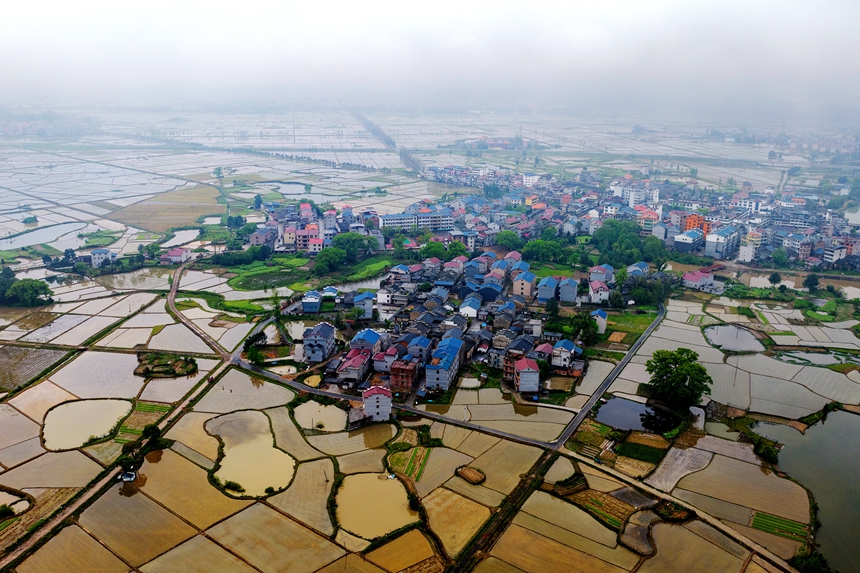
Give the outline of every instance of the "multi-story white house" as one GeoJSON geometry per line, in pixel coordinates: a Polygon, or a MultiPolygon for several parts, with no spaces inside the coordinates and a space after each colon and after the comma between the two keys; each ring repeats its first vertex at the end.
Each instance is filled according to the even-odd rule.
{"type": "Polygon", "coordinates": [[[362,395],[364,406],[365,415],[370,417],[376,422],[384,422],[390,419],[392,411],[392,394],[391,390],[383,386],[372,386],[363,391],[362,395]]]}

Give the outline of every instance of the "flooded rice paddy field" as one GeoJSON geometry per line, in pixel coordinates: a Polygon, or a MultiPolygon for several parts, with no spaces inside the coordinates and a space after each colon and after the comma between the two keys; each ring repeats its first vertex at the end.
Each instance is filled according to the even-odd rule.
{"type": "Polygon", "coordinates": [[[470,421],[481,426],[543,441],[552,441],[561,433],[573,417],[571,412],[533,405],[513,404],[497,388],[486,388],[477,390],[460,388],[456,393],[451,405],[419,405],[419,409],[440,414],[451,419],[462,421],[470,421]]]}
{"type": "Polygon", "coordinates": [[[347,412],[344,410],[334,405],[323,405],[315,401],[308,401],[295,408],[294,413],[295,418],[300,427],[307,429],[314,429],[329,432],[337,432],[345,429],[347,420],[347,412]]]}
{"type": "Polygon", "coordinates": [[[275,447],[268,419],[262,412],[243,411],[216,417],[206,422],[205,429],[209,434],[219,437],[223,445],[223,458],[219,460],[220,466],[215,475],[222,483],[233,482],[240,485],[244,489],[237,492],[253,496],[263,496],[267,489],[280,490],[289,485],[294,472],[295,460],[287,454],[275,447]]]}
{"type": "Polygon", "coordinates": [[[84,400],[61,404],[50,410],[44,419],[43,434],[44,446],[49,450],[55,451],[79,448],[92,438],[101,438],[110,433],[117,423],[129,413],[132,407],[132,403],[125,400],[84,400]]]}
{"type": "Polygon", "coordinates": [[[388,479],[386,474],[367,473],[347,476],[337,493],[337,518],[346,530],[366,539],[373,539],[418,520],[418,514],[409,508],[406,492],[402,483],[395,479],[388,479]]]}
{"type": "MultiPolygon", "coordinates": [[[[819,410],[830,401],[852,404],[860,404],[860,373],[850,371],[847,375],[826,368],[815,366],[814,362],[790,364],[783,358],[770,357],[759,353],[727,356],[709,343],[693,319],[703,313],[702,303],[669,300],[666,318],[638,351],[610,388],[610,392],[626,397],[635,395],[639,384],[648,382],[650,377],[645,368],[645,363],[657,349],[683,346],[695,350],[714,381],[709,398],[719,403],[744,410],[792,419],[797,419],[819,410]]],[[[854,321],[819,327],[787,325],[787,319],[795,310],[770,308],[760,310],[770,321],[794,335],[773,336],[781,344],[797,344],[851,349],[860,346],[860,342],[850,329],[854,321]]],[[[739,345],[748,351],[752,346],[751,334],[744,330],[731,331],[724,326],[721,337],[733,344],[742,337],[747,341],[739,345]]],[[[715,299],[709,306],[717,302],[726,306],[734,301],[715,299]]]]}

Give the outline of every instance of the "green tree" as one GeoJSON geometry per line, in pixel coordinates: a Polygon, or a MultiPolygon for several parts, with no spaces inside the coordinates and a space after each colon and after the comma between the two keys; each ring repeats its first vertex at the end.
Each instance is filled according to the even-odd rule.
{"type": "Polygon", "coordinates": [[[609,305],[614,308],[623,308],[626,304],[625,298],[619,290],[611,290],[609,298],[609,305]]]}
{"type": "Polygon", "coordinates": [[[257,366],[261,366],[265,361],[265,357],[261,351],[258,346],[252,346],[248,351],[247,355],[248,359],[253,365],[257,366]]]}
{"type": "Polygon", "coordinates": [[[588,253],[584,252],[580,254],[580,264],[584,267],[591,267],[592,265],[592,260],[588,253]]]}
{"type": "Polygon", "coordinates": [[[354,232],[348,232],[335,235],[332,241],[332,246],[343,250],[346,254],[346,262],[353,263],[358,260],[359,255],[368,253],[377,240],[371,237],[367,237],[354,232]]]}
{"type": "Polygon", "coordinates": [[[651,235],[644,240],[642,247],[643,254],[645,262],[652,262],[659,267],[665,260],[667,256],[667,251],[662,241],[655,236],[651,235]]]}
{"type": "Polygon", "coordinates": [[[328,247],[323,249],[315,256],[315,263],[313,269],[313,273],[318,276],[322,276],[337,270],[348,258],[345,250],[335,247],[328,247]]]}
{"type": "Polygon", "coordinates": [[[446,250],[444,244],[440,242],[430,242],[420,248],[420,257],[423,259],[431,258],[435,257],[441,260],[445,258],[446,254],[446,250]]]}
{"type": "Polygon", "coordinates": [[[483,188],[484,194],[487,199],[497,199],[503,197],[503,191],[498,185],[494,184],[485,184],[483,188]]]}
{"type": "Polygon", "coordinates": [[[262,198],[258,193],[254,198],[254,207],[256,210],[260,210],[262,206],[262,198]]]}
{"type": "Polygon", "coordinates": [[[52,301],[51,296],[53,293],[45,282],[37,279],[23,279],[19,280],[15,280],[8,288],[5,293],[5,297],[7,301],[14,305],[28,307],[43,305],[52,301]]]}
{"type": "Polygon", "coordinates": [[[617,285],[623,285],[626,280],[627,280],[628,276],[627,272],[626,267],[620,267],[615,274],[615,280],[617,285]]]}
{"type": "Polygon", "coordinates": [[[213,172],[214,176],[217,178],[221,179],[223,176],[223,168],[221,167],[216,167],[213,172]]]}
{"type": "Polygon", "coordinates": [[[772,253],[772,257],[774,264],[781,267],[787,265],[788,261],[788,257],[786,252],[784,248],[778,248],[772,253]]]}
{"type": "Polygon", "coordinates": [[[635,288],[631,291],[631,296],[637,305],[648,305],[653,303],[654,299],[653,294],[646,288],[641,287],[635,288]]]}
{"type": "Polygon", "coordinates": [[[817,291],[820,285],[819,275],[812,273],[805,278],[803,282],[803,286],[807,288],[811,294],[817,291]]]}
{"type": "Polygon", "coordinates": [[[688,406],[698,404],[704,395],[710,395],[713,380],[705,368],[698,361],[698,353],[686,348],[679,348],[675,350],[655,350],[652,357],[646,363],[646,370],[651,376],[650,383],[652,387],[654,396],[659,397],[679,406],[688,406]]]}
{"type": "Polygon", "coordinates": [[[768,280],[774,287],[782,281],[782,279],[781,275],[777,272],[772,272],[768,278],[768,280]]]}
{"type": "Polygon", "coordinates": [[[590,317],[588,313],[579,313],[572,316],[570,320],[570,324],[573,330],[576,334],[575,338],[581,341],[584,345],[589,346],[594,344],[598,341],[599,335],[597,326],[595,321],[590,317]]]}
{"type": "Polygon", "coordinates": [[[545,308],[550,317],[554,318],[558,316],[559,312],[559,302],[555,298],[551,298],[546,302],[545,308]]]}
{"type": "Polygon", "coordinates": [[[467,256],[470,254],[468,250],[465,245],[459,242],[454,241],[448,245],[446,255],[446,259],[450,261],[455,258],[461,256],[467,256]]]}
{"type": "Polygon", "coordinates": [[[514,232],[505,230],[498,233],[496,237],[496,244],[507,248],[511,250],[520,250],[525,242],[514,232]]]}
{"type": "Polygon", "coordinates": [[[550,241],[554,240],[557,236],[557,229],[552,227],[548,227],[543,230],[541,234],[541,239],[545,241],[550,241]]]}

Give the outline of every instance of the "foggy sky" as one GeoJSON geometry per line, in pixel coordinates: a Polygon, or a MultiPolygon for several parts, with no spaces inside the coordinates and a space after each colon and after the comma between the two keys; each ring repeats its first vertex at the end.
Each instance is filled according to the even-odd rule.
{"type": "Polygon", "coordinates": [[[451,104],[596,106],[605,109],[705,109],[715,113],[779,109],[828,114],[855,114],[860,108],[860,36],[855,29],[860,19],[860,1],[633,1],[481,2],[462,0],[455,2],[119,2],[5,2],[0,25],[0,103],[8,105],[107,104],[151,105],[190,102],[269,101],[335,101],[353,105],[389,102],[451,104]]]}

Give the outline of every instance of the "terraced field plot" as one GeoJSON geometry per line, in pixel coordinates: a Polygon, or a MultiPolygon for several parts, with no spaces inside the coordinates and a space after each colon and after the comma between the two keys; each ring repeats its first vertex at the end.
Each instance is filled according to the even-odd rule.
{"type": "Polygon", "coordinates": [[[422,501],[428,516],[430,526],[434,533],[440,538],[446,552],[450,557],[456,557],[465,547],[469,541],[490,516],[490,511],[485,507],[444,488],[438,488],[426,497],[422,501]]]}
{"type": "Polygon", "coordinates": [[[49,377],[52,383],[81,398],[87,399],[98,398],[121,398],[130,399],[137,396],[144,384],[144,379],[133,374],[138,363],[136,355],[91,351],[86,351],[49,377]]]}
{"type": "Polygon", "coordinates": [[[83,571],[97,571],[105,573],[126,573],[129,567],[98,542],[76,525],[65,528],[37,552],[16,569],[21,573],[39,573],[49,571],[59,573],[77,573],[83,571]]]}
{"type": "Polygon", "coordinates": [[[375,424],[355,431],[313,436],[309,436],[307,440],[314,448],[327,454],[338,456],[380,447],[396,435],[396,428],[390,424],[375,424]]]}
{"type": "Polygon", "coordinates": [[[400,536],[379,548],[367,553],[367,559],[388,571],[401,571],[434,556],[435,554],[431,545],[419,530],[415,529],[400,536]]]}
{"type": "Polygon", "coordinates": [[[4,365],[0,371],[0,390],[13,390],[24,384],[64,357],[66,352],[59,350],[4,346],[0,346],[0,364],[4,365]]]}
{"type": "Polygon", "coordinates": [[[220,466],[215,475],[225,484],[229,481],[239,484],[247,495],[263,496],[268,488],[276,490],[286,487],[290,482],[294,473],[295,461],[289,455],[274,447],[268,419],[261,411],[241,411],[216,417],[206,422],[205,428],[210,434],[219,436],[224,445],[224,455],[219,462],[220,466]]]}
{"type": "Polygon", "coordinates": [[[232,554],[205,537],[198,535],[145,565],[139,569],[144,573],[171,573],[179,571],[186,573],[208,573],[214,571],[221,573],[251,573],[255,570],[232,554]]]}
{"type": "Polygon", "coordinates": [[[205,471],[171,450],[165,450],[149,454],[139,473],[144,479],[140,488],[148,495],[196,527],[203,529],[247,507],[251,502],[229,498],[210,485],[205,471]]]}
{"type": "Polygon", "coordinates": [[[259,378],[253,377],[238,370],[231,369],[211,387],[199,402],[195,405],[194,410],[198,412],[223,413],[247,409],[260,410],[288,404],[296,395],[290,390],[259,378]]]}
{"type": "Polygon", "coordinates": [[[704,470],[688,475],[678,482],[679,488],[761,511],[803,523],[809,521],[809,501],[805,490],[796,483],[778,477],[770,471],[763,470],[758,466],[716,454],[711,462],[704,470]]]}
{"type": "Polygon", "coordinates": [[[215,526],[208,531],[209,535],[218,542],[236,553],[253,565],[266,572],[287,571],[291,573],[311,573],[343,556],[346,552],[338,546],[275,511],[260,504],[256,504],[251,507],[215,526]]]}
{"type": "Polygon", "coordinates": [[[109,492],[101,497],[80,516],[81,525],[132,565],[140,566],[196,534],[194,529],[145,496],[140,494],[128,496],[120,494],[120,486],[116,485],[109,492]],[[129,524],[134,524],[134,535],[129,535],[127,529],[129,524]]]}
{"type": "Polygon", "coordinates": [[[298,466],[294,480],[286,491],[269,498],[269,503],[274,506],[323,534],[330,535],[334,529],[329,516],[327,506],[328,496],[332,487],[334,476],[334,467],[329,458],[303,463],[298,466]]]}

